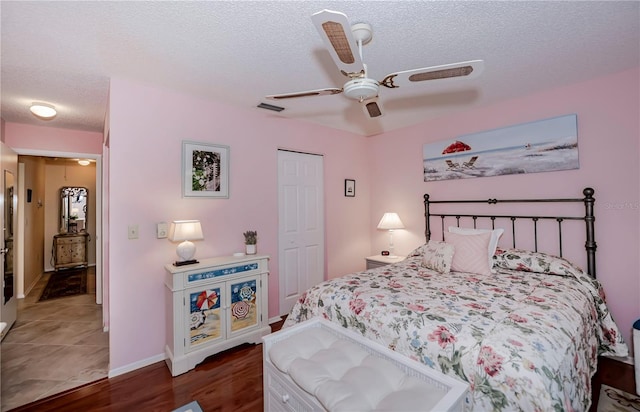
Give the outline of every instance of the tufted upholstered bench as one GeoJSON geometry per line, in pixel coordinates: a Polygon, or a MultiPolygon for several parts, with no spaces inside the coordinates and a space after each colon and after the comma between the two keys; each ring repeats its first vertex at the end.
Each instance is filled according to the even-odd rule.
{"type": "Polygon", "coordinates": [[[467,384],[451,378],[376,343],[365,339],[358,334],[320,318],[316,318],[263,337],[264,387],[264,409],[270,411],[459,411],[463,409],[468,388],[467,384]]]}

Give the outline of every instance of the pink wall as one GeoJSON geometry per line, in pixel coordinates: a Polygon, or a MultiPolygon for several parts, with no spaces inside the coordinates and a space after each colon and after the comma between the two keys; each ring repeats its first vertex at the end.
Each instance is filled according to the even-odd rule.
{"type": "Polygon", "coordinates": [[[632,323],[640,316],[639,214],[639,156],[640,70],[635,69],[594,80],[548,91],[456,115],[439,119],[372,138],[367,148],[370,158],[372,188],[370,224],[373,254],[387,246],[388,236],[373,229],[385,210],[397,211],[408,229],[404,231],[397,231],[394,237],[397,252],[406,253],[424,241],[424,225],[422,195],[427,192],[435,199],[474,198],[582,197],[582,188],[589,186],[595,189],[596,238],[598,243],[597,256],[597,277],[603,284],[608,297],[608,304],[627,342],[631,342],[632,323]],[[460,135],[572,113],[577,113],[580,170],[433,182],[423,183],[422,166],[422,144],[453,138],[460,135]]]}
{"type": "Polygon", "coordinates": [[[5,127],[6,139],[6,143],[14,149],[24,149],[42,151],[48,151],[77,153],[98,154],[102,153],[102,133],[65,129],[54,128],[43,126],[36,126],[14,123],[6,123],[5,127]]]}
{"type": "Polygon", "coordinates": [[[199,219],[202,223],[205,240],[197,243],[197,256],[202,257],[231,254],[244,249],[242,232],[250,228],[259,232],[259,252],[270,255],[269,317],[278,316],[277,181],[277,148],[285,148],[324,155],[327,274],[333,275],[364,269],[364,258],[370,249],[368,226],[369,221],[368,162],[366,151],[366,138],[305,123],[280,118],[260,109],[236,108],[121,79],[112,79],[110,95],[109,247],[111,368],[115,369],[164,353],[165,320],[164,308],[164,265],[175,260],[175,245],[165,239],[156,239],[155,226],[157,222],[181,219],[199,219]],[[184,139],[230,146],[230,199],[182,199],[181,194],[181,143],[184,139]],[[357,179],[358,193],[357,198],[344,198],[344,178],[357,179]],[[139,224],[140,239],[127,240],[128,224],[139,224]]]}
{"type": "MultiPolygon", "coordinates": [[[[638,69],[563,88],[549,91],[370,138],[365,138],[297,121],[279,118],[259,109],[236,108],[121,79],[112,79],[110,101],[110,151],[104,159],[104,178],[108,185],[110,223],[104,234],[109,253],[104,264],[109,281],[111,366],[112,370],[143,364],[164,354],[164,265],[173,260],[175,246],[165,239],[155,239],[155,223],[185,218],[202,220],[205,240],[198,243],[198,257],[229,254],[242,248],[242,231],[250,228],[258,230],[260,252],[271,255],[269,316],[278,316],[277,195],[277,148],[324,154],[327,276],[332,277],[364,268],[364,257],[387,247],[388,236],[374,229],[384,211],[398,211],[408,229],[394,234],[397,253],[405,253],[424,241],[422,198],[424,191],[441,198],[503,196],[515,197],[566,196],[568,190],[578,198],[584,185],[596,188],[596,235],[598,239],[598,276],[608,293],[609,304],[629,343],[631,323],[640,313],[640,272],[638,231],[624,228],[640,228],[638,205],[640,188],[638,162],[640,155],[638,118],[639,102],[638,69]],[[422,182],[422,144],[468,133],[570,113],[578,113],[580,170],[429,183],[422,182]],[[180,182],[181,140],[191,140],[229,145],[231,149],[230,199],[182,199],[180,182]],[[342,196],[345,177],[357,180],[357,196],[353,199],[342,196]],[[140,239],[127,240],[128,224],[139,224],[140,239]]],[[[5,124],[7,144],[13,148],[100,153],[102,136],[80,151],[81,138],[69,141],[68,135],[79,137],[82,132],[9,124],[5,124]]]]}

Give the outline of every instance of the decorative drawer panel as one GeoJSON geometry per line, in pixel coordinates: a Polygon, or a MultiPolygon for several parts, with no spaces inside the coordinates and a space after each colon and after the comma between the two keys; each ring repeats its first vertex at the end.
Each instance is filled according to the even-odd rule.
{"type": "Polygon", "coordinates": [[[84,245],[85,241],[84,237],[61,237],[57,239],[57,243],[61,245],[84,245]]]}
{"type": "Polygon", "coordinates": [[[240,265],[221,269],[217,269],[204,272],[200,273],[189,274],[186,281],[190,283],[195,282],[233,274],[246,272],[251,274],[251,271],[257,270],[259,266],[258,262],[249,263],[240,265]]]}
{"type": "Polygon", "coordinates": [[[171,285],[173,290],[196,287],[220,280],[224,282],[227,278],[251,276],[268,272],[268,257],[263,255],[252,255],[254,256],[232,257],[230,256],[217,258],[203,259],[196,264],[184,266],[178,266],[170,265],[166,266],[169,277],[164,282],[171,285]]]}

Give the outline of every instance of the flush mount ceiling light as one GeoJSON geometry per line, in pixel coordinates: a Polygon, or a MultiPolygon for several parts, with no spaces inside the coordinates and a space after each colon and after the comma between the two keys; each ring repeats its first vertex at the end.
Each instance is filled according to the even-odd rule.
{"type": "Polygon", "coordinates": [[[56,116],[57,112],[54,106],[49,104],[43,103],[39,103],[34,102],[30,107],[30,111],[36,116],[43,119],[51,119],[56,116]]]}
{"type": "Polygon", "coordinates": [[[90,164],[90,160],[84,159],[80,159],[79,161],[78,159],[78,164],[82,165],[83,166],[88,166],[90,164]]]}

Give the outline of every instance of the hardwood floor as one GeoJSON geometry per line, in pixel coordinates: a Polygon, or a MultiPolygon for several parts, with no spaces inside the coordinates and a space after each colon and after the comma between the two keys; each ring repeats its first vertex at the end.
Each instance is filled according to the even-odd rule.
{"type": "Polygon", "coordinates": [[[626,363],[620,362],[610,358],[600,357],[598,364],[598,370],[592,380],[593,389],[592,392],[593,405],[589,412],[596,412],[596,407],[598,402],[601,384],[616,388],[631,394],[636,394],[635,371],[634,366],[626,363]]]}
{"type": "MultiPolygon", "coordinates": [[[[163,361],[114,378],[101,380],[12,410],[41,412],[52,411],[145,411],[169,412],[196,399],[205,412],[242,411],[259,411],[263,410],[262,373],[262,345],[246,344],[212,356],[207,359],[193,370],[174,378],[163,361]]],[[[273,331],[280,330],[284,320],[271,325],[273,331]]]]}
{"type": "MultiPolygon", "coordinates": [[[[118,377],[102,380],[13,410],[17,411],[36,411],[40,412],[55,411],[147,411],[168,412],[196,399],[205,412],[242,411],[261,411],[263,407],[262,374],[262,345],[254,345],[246,344],[210,357],[191,371],[173,378],[163,361],[118,377]]],[[[599,371],[594,378],[594,394],[598,394],[602,383],[633,393],[635,392],[634,371],[631,365],[604,358],[599,361],[599,371]]],[[[279,330],[283,322],[272,325],[272,331],[279,330]]],[[[594,396],[594,404],[597,405],[597,400],[594,396]]]]}

